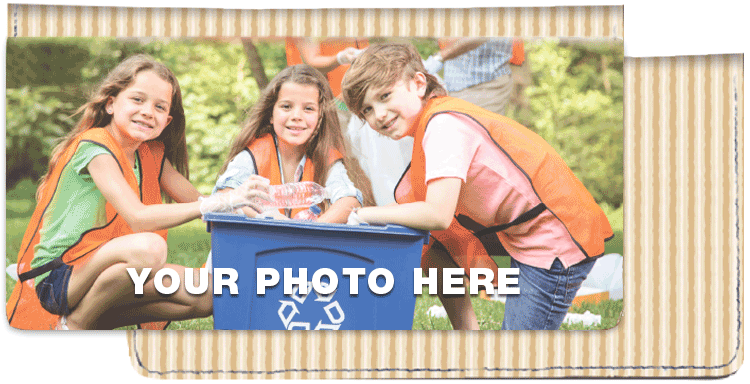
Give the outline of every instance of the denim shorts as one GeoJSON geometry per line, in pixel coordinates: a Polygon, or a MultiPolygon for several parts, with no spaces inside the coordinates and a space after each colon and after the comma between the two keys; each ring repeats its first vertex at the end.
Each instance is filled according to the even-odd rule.
{"type": "Polygon", "coordinates": [[[49,272],[51,273],[36,285],[36,291],[42,307],[49,312],[53,314],[62,316],[70,314],[67,298],[67,293],[70,277],[74,266],[64,264],[49,272]]]}
{"type": "Polygon", "coordinates": [[[560,327],[571,304],[578,290],[595,264],[595,258],[589,258],[565,269],[559,259],[555,259],[549,270],[530,266],[511,259],[511,268],[519,268],[518,283],[520,294],[506,296],[505,312],[501,330],[556,330],[560,327]]]}

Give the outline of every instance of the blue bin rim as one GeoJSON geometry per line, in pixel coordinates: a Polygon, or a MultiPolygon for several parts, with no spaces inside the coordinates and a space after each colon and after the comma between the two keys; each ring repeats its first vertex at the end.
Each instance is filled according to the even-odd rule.
{"type": "Polygon", "coordinates": [[[368,224],[354,225],[294,220],[278,220],[270,218],[257,219],[248,217],[243,214],[215,213],[206,213],[203,217],[204,221],[210,224],[211,222],[249,225],[257,227],[275,227],[305,229],[315,228],[317,230],[331,232],[346,232],[366,235],[379,234],[391,236],[423,238],[425,244],[429,244],[429,231],[415,229],[395,224],[379,225],[366,225],[368,224]]]}

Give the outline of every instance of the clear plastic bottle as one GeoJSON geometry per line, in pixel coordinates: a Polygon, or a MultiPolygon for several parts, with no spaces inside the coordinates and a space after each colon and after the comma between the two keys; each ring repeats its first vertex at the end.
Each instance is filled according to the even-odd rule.
{"type": "Polygon", "coordinates": [[[321,211],[320,207],[316,205],[311,205],[307,210],[301,211],[292,218],[296,220],[309,221],[314,221],[318,218],[322,211],[321,211]]]}
{"type": "Polygon", "coordinates": [[[288,183],[280,185],[271,185],[269,188],[269,194],[272,200],[271,202],[259,199],[255,200],[266,209],[277,208],[277,209],[286,208],[295,208],[310,207],[318,204],[327,198],[327,193],[324,187],[314,182],[305,181],[301,182],[288,183]]]}

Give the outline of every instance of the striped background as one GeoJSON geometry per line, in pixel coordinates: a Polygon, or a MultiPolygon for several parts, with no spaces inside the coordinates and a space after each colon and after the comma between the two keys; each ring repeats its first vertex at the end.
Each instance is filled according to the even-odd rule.
{"type": "Polygon", "coordinates": [[[281,37],[289,36],[524,36],[610,37],[623,38],[623,7],[611,7],[495,8],[455,9],[383,9],[309,10],[226,10],[220,9],[83,7],[9,4],[8,36],[157,36],[162,37],[245,36],[281,37]]]}
{"type": "MultiPolygon", "coordinates": [[[[128,337],[132,363],[138,372],[152,378],[408,378],[612,376],[617,377],[724,376],[736,371],[743,361],[742,290],[743,246],[743,165],[744,87],[742,55],[717,55],[713,56],[625,59],[625,214],[624,313],[618,326],[612,330],[583,332],[442,332],[438,331],[326,332],[253,332],[231,331],[131,332],[128,337]]],[[[146,9],[9,5],[9,36],[275,36],[298,35],[323,36],[493,36],[623,38],[623,7],[579,7],[437,10],[258,10],[146,9]]]]}

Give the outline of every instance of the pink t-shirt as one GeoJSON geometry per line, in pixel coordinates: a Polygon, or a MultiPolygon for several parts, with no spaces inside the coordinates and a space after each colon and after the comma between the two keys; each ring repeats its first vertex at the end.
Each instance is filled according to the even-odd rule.
{"type": "MultiPolygon", "coordinates": [[[[439,178],[454,177],[463,180],[456,213],[466,215],[486,227],[508,223],[541,203],[529,180],[520,168],[497,146],[483,127],[469,117],[456,113],[443,113],[431,118],[421,145],[425,151],[426,183],[439,178]]],[[[573,240],[566,228],[548,209],[535,218],[509,228],[497,235],[511,256],[519,262],[548,270],[558,257],[566,268],[586,258],[573,240]]]]}

